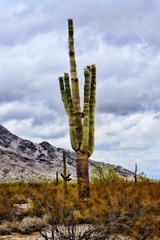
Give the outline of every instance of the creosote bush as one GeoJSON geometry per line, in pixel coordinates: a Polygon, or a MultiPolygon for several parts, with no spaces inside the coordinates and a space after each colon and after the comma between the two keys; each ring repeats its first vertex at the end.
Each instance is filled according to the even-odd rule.
{"type": "Polygon", "coordinates": [[[100,183],[100,181],[94,180],[90,183],[91,190],[91,194],[90,198],[83,199],[79,199],[77,192],[77,188],[76,183],[69,183],[67,196],[64,191],[62,182],[57,186],[53,183],[44,182],[42,183],[25,183],[21,184],[13,183],[0,183],[0,233],[3,234],[13,231],[19,231],[22,233],[26,233],[32,231],[40,231],[42,236],[47,237],[48,231],[61,239],[109,239],[109,237],[122,235],[125,237],[129,237],[134,240],[147,239],[160,239],[160,183],[156,182],[137,182],[137,184],[119,179],[120,180],[115,182],[113,181],[100,183]],[[19,216],[15,214],[14,204],[27,204],[29,200],[33,204],[24,215],[19,216]],[[83,226],[83,236],[79,236],[80,226],[83,226]]]}
{"type": "Polygon", "coordinates": [[[104,183],[106,184],[112,182],[116,183],[117,182],[121,179],[120,178],[112,166],[108,164],[106,172],[104,169],[100,164],[95,165],[97,166],[92,167],[91,173],[92,175],[92,181],[97,181],[101,183],[101,184],[104,183]]]}

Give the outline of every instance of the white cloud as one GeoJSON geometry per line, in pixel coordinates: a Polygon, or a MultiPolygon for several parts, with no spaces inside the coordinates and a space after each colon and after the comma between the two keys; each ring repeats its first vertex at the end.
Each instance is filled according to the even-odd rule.
{"type": "Polygon", "coordinates": [[[155,112],[149,111],[151,112],[139,113],[135,113],[128,115],[101,114],[98,114],[97,119],[95,138],[95,151],[93,157],[94,159],[120,165],[122,165],[131,170],[134,170],[134,163],[138,161],[141,171],[146,171],[147,175],[151,176],[150,172],[157,172],[158,175],[157,165],[160,160],[160,127],[159,129],[160,122],[159,113],[155,116],[155,112]]]}
{"type": "Polygon", "coordinates": [[[67,126],[64,122],[63,124],[60,119],[57,119],[59,120],[48,123],[43,123],[43,125],[34,125],[33,120],[32,118],[28,119],[20,120],[17,119],[4,122],[4,126],[8,129],[14,134],[24,139],[28,139],[34,142],[38,142],[47,141],[57,147],[68,148],[70,148],[70,144],[67,126]]]}

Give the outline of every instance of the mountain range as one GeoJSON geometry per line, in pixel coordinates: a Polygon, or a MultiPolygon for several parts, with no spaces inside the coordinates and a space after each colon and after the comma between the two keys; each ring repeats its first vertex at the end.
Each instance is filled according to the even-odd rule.
{"type": "MultiPolygon", "coordinates": [[[[0,125],[0,181],[10,181],[17,180],[34,181],[51,180],[55,179],[56,173],[57,171],[59,174],[63,172],[63,150],[65,150],[66,156],[67,168],[67,172],[71,174],[72,179],[76,179],[76,164],[75,160],[76,156],[74,152],[62,148],[58,148],[53,146],[49,143],[45,141],[38,143],[34,143],[31,141],[20,138],[9,131],[4,126],[0,125]]],[[[134,173],[120,166],[111,165],[120,176],[126,179],[130,180],[134,180],[134,173]]],[[[92,167],[96,166],[96,164],[100,164],[106,171],[108,164],[102,162],[98,162],[93,160],[89,160],[89,171],[91,172],[92,167]]]]}

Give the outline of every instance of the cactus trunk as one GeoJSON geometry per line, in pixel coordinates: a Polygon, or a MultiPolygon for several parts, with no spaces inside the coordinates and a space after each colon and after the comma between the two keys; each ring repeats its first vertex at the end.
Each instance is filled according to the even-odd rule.
{"type": "Polygon", "coordinates": [[[87,153],[85,154],[76,154],[76,166],[77,176],[78,192],[80,198],[85,198],[90,196],[89,181],[88,164],[88,155],[87,153]]]}
{"type": "Polygon", "coordinates": [[[74,37],[73,20],[69,18],[68,23],[68,33],[69,37],[68,42],[70,63],[71,85],[70,88],[69,75],[65,72],[64,77],[60,77],[59,79],[62,101],[63,101],[65,109],[69,119],[70,136],[71,146],[75,150],[76,154],[76,159],[77,179],[79,196],[82,198],[85,197],[89,197],[89,185],[88,162],[88,157],[92,155],[94,148],[94,119],[95,105],[96,83],[96,69],[95,65],[87,66],[84,71],[84,76],[85,80],[84,87],[84,101],[83,112],[81,112],[80,100],[79,89],[79,81],[77,75],[75,55],[74,46],[74,37]]]}

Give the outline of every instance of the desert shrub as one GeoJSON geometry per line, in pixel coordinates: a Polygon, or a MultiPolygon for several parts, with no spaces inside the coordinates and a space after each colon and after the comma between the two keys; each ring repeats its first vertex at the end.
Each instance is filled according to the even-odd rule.
{"type": "Polygon", "coordinates": [[[137,179],[138,177],[138,181],[143,182],[150,182],[150,179],[146,177],[148,176],[146,175],[143,171],[139,173],[137,179]]]}
{"type": "Polygon", "coordinates": [[[139,184],[121,182],[117,184],[103,185],[101,189],[97,191],[94,184],[92,191],[92,198],[94,198],[95,202],[92,212],[94,216],[94,222],[98,224],[102,228],[104,232],[110,232],[114,234],[118,233],[122,233],[127,236],[135,237],[135,239],[154,239],[155,236],[160,236],[159,220],[159,207],[160,201],[159,199],[155,200],[155,195],[159,195],[159,193],[156,193],[155,190],[157,188],[156,184],[144,183],[137,183],[139,184]]]}
{"type": "Polygon", "coordinates": [[[65,234],[62,239],[69,239],[68,234],[72,232],[75,234],[75,240],[80,237],[78,228],[82,225],[89,226],[81,239],[87,239],[86,236],[90,239],[94,239],[94,236],[101,237],[109,238],[109,236],[118,236],[119,233],[124,236],[131,237],[135,240],[160,238],[160,183],[156,182],[141,181],[136,184],[133,182],[126,182],[120,179],[116,182],[112,181],[104,182],[98,181],[94,179],[90,184],[91,190],[91,198],[80,200],[77,193],[77,187],[76,183],[68,183],[68,195],[63,190],[63,183],[56,186],[54,184],[45,182],[39,183],[24,183],[20,184],[14,183],[0,183],[0,234],[4,234],[11,231],[18,231],[22,233],[27,233],[37,230],[44,234],[47,229],[62,237],[61,233],[65,234]],[[32,207],[28,210],[27,215],[23,214],[21,218],[17,218],[14,207],[15,205],[20,204],[27,203],[28,199],[32,202],[32,207]],[[34,221],[38,221],[35,219],[41,219],[41,221],[34,225],[34,221]]]}
{"type": "Polygon", "coordinates": [[[101,182],[102,184],[104,182],[105,178],[105,174],[106,172],[105,171],[100,164],[95,165],[97,166],[92,167],[91,172],[92,178],[91,176],[92,180],[97,180],[101,182]]]}
{"type": "Polygon", "coordinates": [[[1,190],[0,197],[0,222],[1,222],[6,219],[11,220],[11,219],[13,215],[13,202],[11,198],[7,196],[9,195],[5,192],[2,192],[1,190]]]}
{"type": "Polygon", "coordinates": [[[105,177],[107,181],[114,182],[114,183],[119,181],[120,179],[118,175],[115,171],[113,167],[110,165],[109,166],[108,164],[106,173],[105,177]]]}
{"type": "Polygon", "coordinates": [[[105,171],[103,167],[99,164],[98,164],[92,168],[91,172],[92,176],[91,177],[92,181],[97,181],[101,183],[99,184],[105,183],[103,184],[107,184],[111,182],[118,182],[120,179],[118,175],[115,171],[113,167],[110,165],[107,166],[107,170],[105,171]]]}

